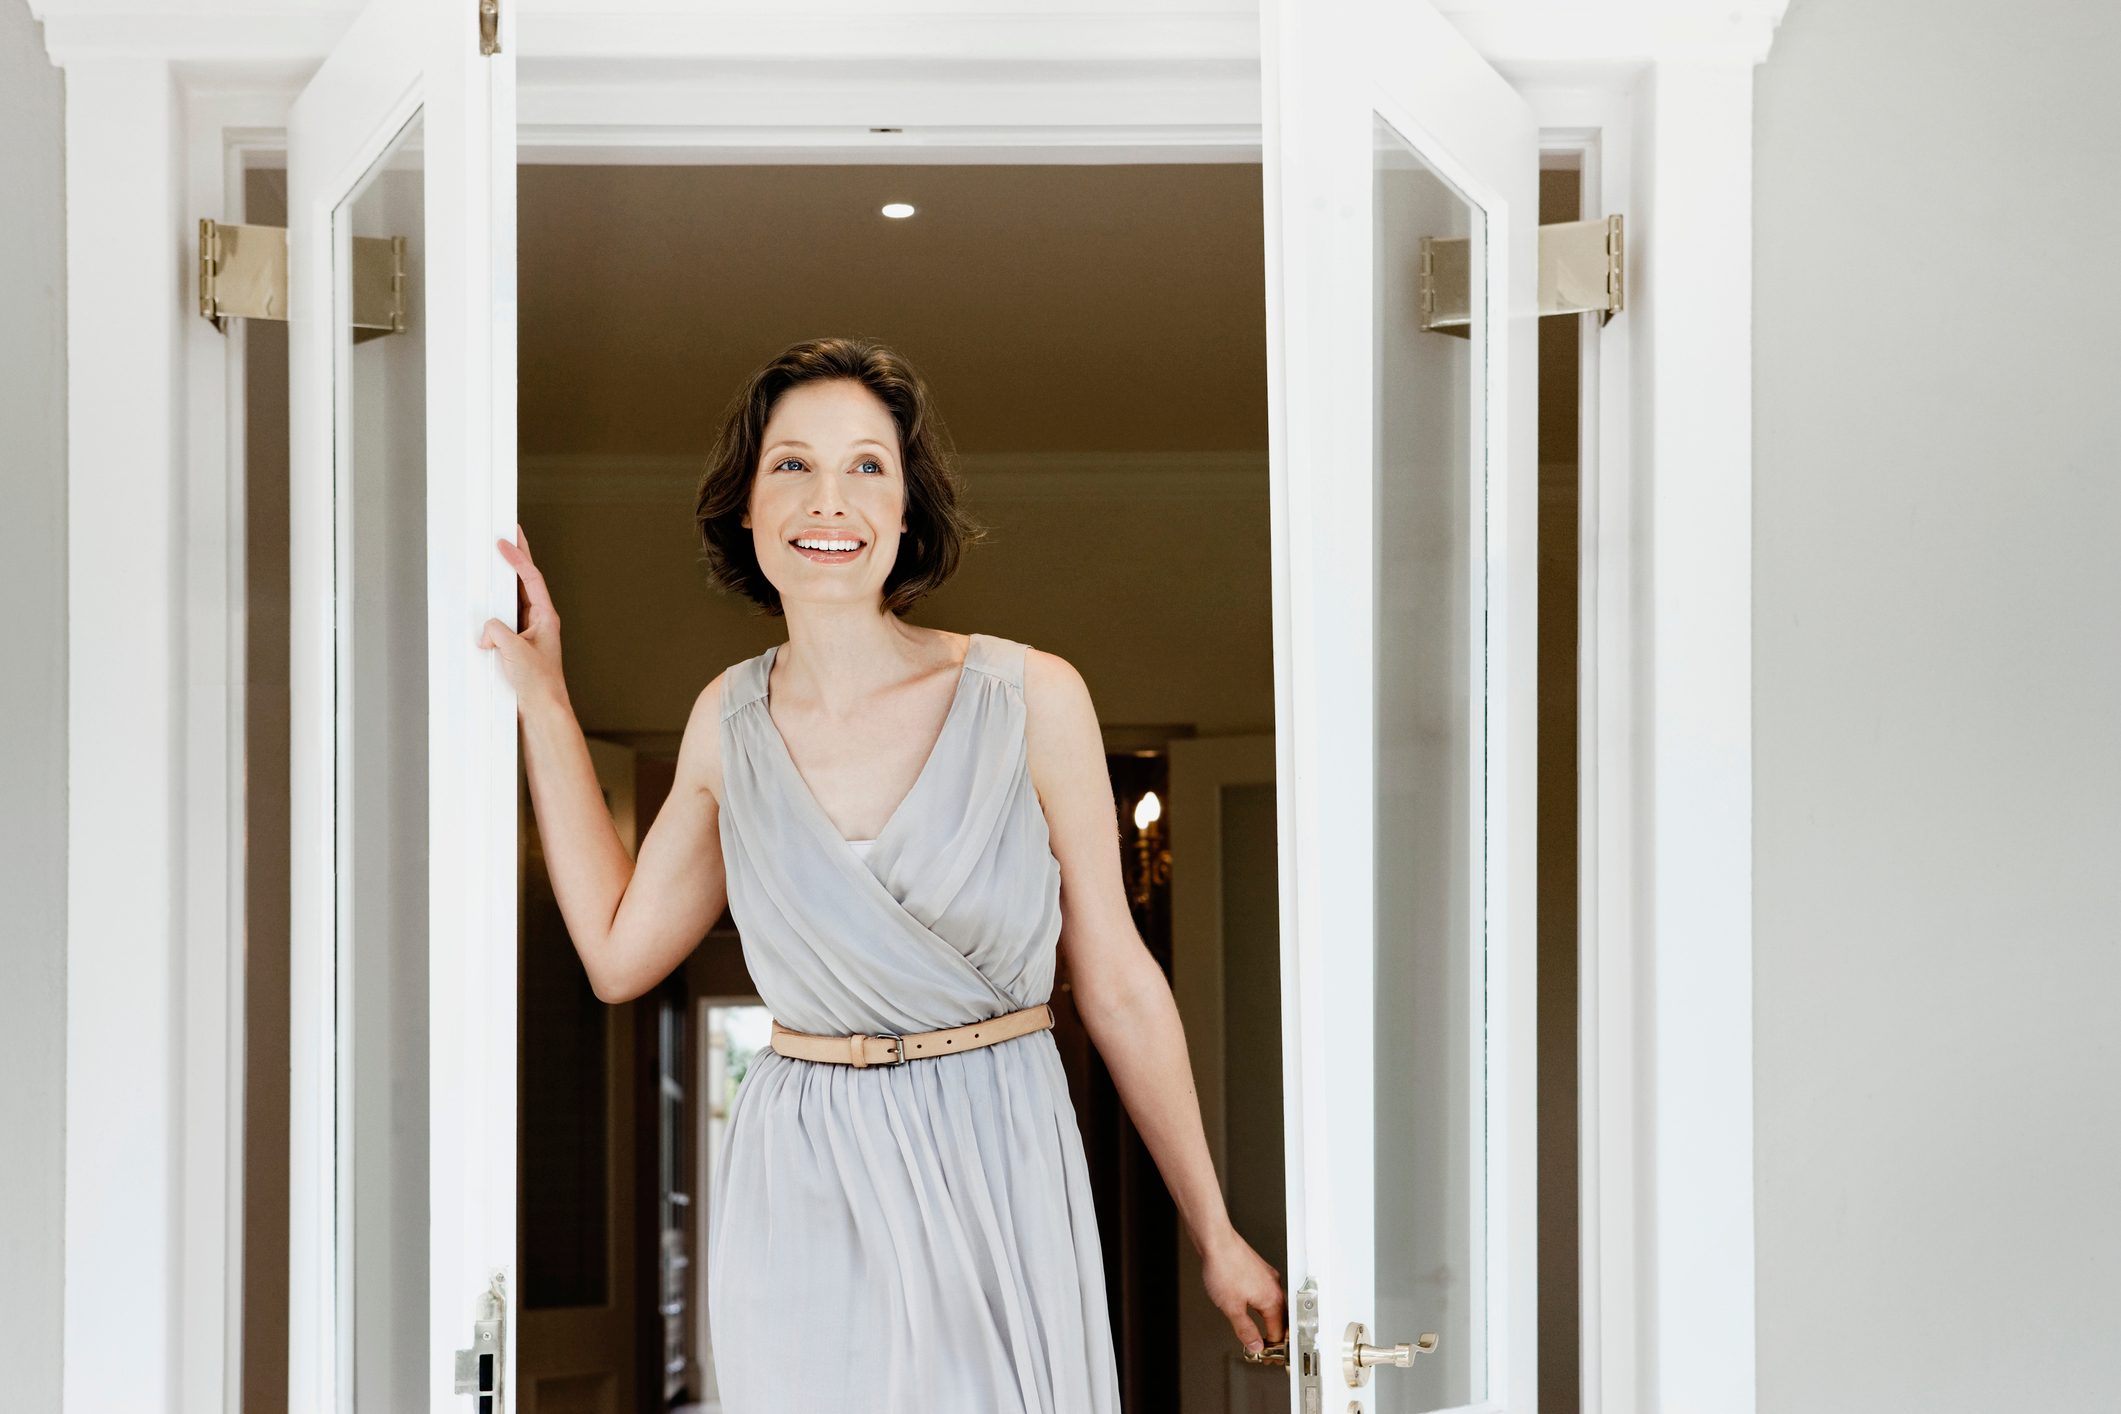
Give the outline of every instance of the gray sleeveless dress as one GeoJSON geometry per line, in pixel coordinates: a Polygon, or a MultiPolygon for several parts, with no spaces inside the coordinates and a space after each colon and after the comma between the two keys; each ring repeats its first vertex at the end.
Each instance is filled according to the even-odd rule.
{"type": "MultiPolygon", "coordinates": [[[[723,1409],[729,1414],[1120,1414],[1099,1238],[1081,1139],[1052,1032],[1044,1030],[971,1051],[859,1069],[759,1052],[737,1088],[710,1197],[707,1308],[723,1409]]],[[[851,849],[803,781],[767,708],[772,648],[726,673],[720,723],[724,792],[719,824],[730,902],[749,972],[770,1012],[788,1028],[814,1033],[911,1032],[969,1023],[1050,999],[1060,925],[1059,872],[1028,768],[1022,695],[1024,644],[974,633],[944,726],[914,784],[864,856],[851,849]]]]}

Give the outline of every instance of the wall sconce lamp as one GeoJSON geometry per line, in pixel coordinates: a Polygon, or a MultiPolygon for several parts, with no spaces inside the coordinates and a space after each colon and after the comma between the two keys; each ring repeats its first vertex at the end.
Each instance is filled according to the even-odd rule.
{"type": "Polygon", "coordinates": [[[1164,832],[1160,823],[1162,811],[1161,801],[1154,790],[1144,792],[1134,807],[1133,818],[1137,833],[1133,866],[1132,897],[1136,908],[1148,910],[1153,890],[1168,883],[1171,867],[1171,853],[1164,841],[1164,832]]]}

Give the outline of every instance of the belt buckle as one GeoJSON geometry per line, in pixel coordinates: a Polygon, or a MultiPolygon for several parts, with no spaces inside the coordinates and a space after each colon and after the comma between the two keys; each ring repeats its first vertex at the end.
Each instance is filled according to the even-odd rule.
{"type": "Polygon", "coordinates": [[[889,1039],[893,1044],[893,1058],[884,1062],[873,1062],[870,1064],[893,1065],[903,1064],[907,1060],[903,1037],[895,1033],[873,1033],[873,1039],[889,1039]]]}

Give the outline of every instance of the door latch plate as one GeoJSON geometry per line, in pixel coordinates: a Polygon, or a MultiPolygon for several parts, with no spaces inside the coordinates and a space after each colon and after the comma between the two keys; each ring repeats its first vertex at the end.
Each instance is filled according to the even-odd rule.
{"type": "Polygon", "coordinates": [[[502,1414],[506,1305],[502,1272],[493,1273],[488,1290],[479,1296],[472,1347],[455,1352],[455,1393],[475,1396],[477,1414],[502,1414]]]}

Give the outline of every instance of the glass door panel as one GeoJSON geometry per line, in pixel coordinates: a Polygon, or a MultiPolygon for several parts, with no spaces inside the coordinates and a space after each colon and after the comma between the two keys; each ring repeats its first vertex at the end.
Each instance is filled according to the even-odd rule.
{"type": "Polygon", "coordinates": [[[350,1310],[352,1360],[342,1368],[342,1405],[362,1413],[417,1408],[425,1399],[428,1243],[428,744],[424,209],[420,116],[416,113],[333,213],[336,377],[344,392],[335,477],[338,767],[338,1210],[341,1292],[350,1310]],[[404,303],[401,314],[390,311],[392,285],[404,303]]]}
{"type": "Polygon", "coordinates": [[[1434,1332],[1437,1349],[1376,1382],[1376,1410],[1407,1414],[1472,1404],[1485,1395],[1485,1108],[1483,852],[1485,798],[1480,726],[1486,686],[1482,568],[1486,476],[1482,452],[1481,213],[1431,167],[1384,117],[1373,114],[1374,462],[1377,549],[1375,1094],[1377,1327],[1396,1341],[1434,1332]],[[1465,324],[1424,329],[1424,254],[1434,277],[1448,273],[1452,289],[1472,292],[1465,324]]]}

